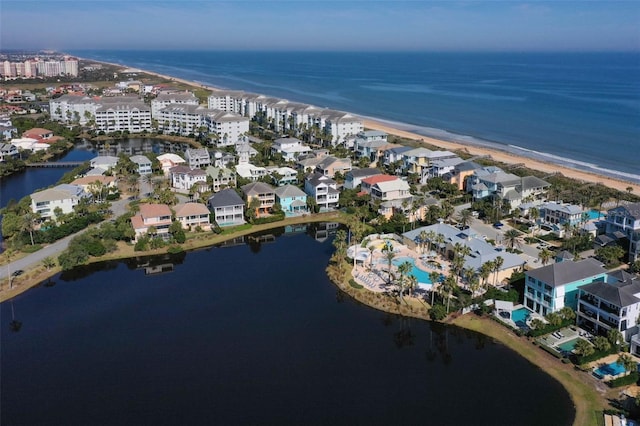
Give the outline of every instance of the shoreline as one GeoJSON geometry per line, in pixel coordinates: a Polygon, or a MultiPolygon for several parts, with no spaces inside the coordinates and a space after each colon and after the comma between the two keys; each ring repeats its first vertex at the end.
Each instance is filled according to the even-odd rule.
{"type": "MultiPolygon", "coordinates": [[[[391,135],[413,140],[451,151],[463,150],[475,156],[489,156],[495,161],[510,164],[524,164],[526,168],[545,172],[551,174],[559,173],[568,178],[587,183],[600,184],[624,192],[631,187],[634,194],[640,194],[640,175],[638,175],[638,182],[620,177],[615,177],[589,170],[583,170],[563,164],[559,162],[547,161],[508,151],[506,144],[504,149],[485,145],[446,140],[435,137],[423,135],[413,130],[406,130],[402,128],[421,127],[405,123],[398,123],[380,118],[364,116],[352,113],[362,119],[364,128],[383,131],[391,135]]],[[[125,65],[85,58],[80,58],[86,61],[92,61],[118,67],[123,70],[128,69],[167,80],[177,82],[191,87],[204,89],[212,91],[219,90],[233,90],[168,75],[135,67],[129,67],[125,65]]],[[[529,150],[533,153],[540,155],[552,155],[545,153],[539,153],[529,150]]],[[[496,146],[501,144],[495,141],[496,146]]],[[[523,150],[528,149],[517,147],[523,150]]]]}

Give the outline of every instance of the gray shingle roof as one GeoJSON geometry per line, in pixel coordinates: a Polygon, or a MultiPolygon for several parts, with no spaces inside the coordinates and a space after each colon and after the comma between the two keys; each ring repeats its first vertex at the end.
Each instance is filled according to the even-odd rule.
{"type": "Polygon", "coordinates": [[[617,271],[608,275],[608,281],[614,280],[614,283],[598,282],[593,283],[580,287],[584,291],[607,301],[619,307],[629,306],[640,302],[640,298],[635,295],[640,293],[640,279],[624,271],[617,271]]]}
{"type": "Polygon", "coordinates": [[[275,193],[280,199],[284,198],[299,197],[305,197],[308,195],[299,188],[295,186],[291,185],[284,185],[286,186],[279,187],[275,189],[275,193]]]}
{"type": "Polygon", "coordinates": [[[606,272],[603,266],[603,264],[592,258],[588,258],[577,262],[571,261],[565,261],[549,265],[527,272],[527,275],[554,287],[561,286],[573,282],[578,281],[601,274],[606,272]]]}
{"type": "Polygon", "coordinates": [[[234,189],[225,189],[215,194],[209,198],[208,203],[211,208],[230,206],[239,205],[244,205],[244,202],[234,189]]]}

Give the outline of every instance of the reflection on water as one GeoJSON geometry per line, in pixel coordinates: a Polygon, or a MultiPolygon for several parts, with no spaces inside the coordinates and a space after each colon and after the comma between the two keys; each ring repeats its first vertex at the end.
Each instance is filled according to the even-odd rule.
{"type": "Polygon", "coordinates": [[[574,416],[571,401],[559,384],[510,350],[481,335],[455,327],[387,314],[362,305],[332,286],[324,271],[332,251],[331,238],[318,242],[317,233],[334,227],[321,224],[294,229],[276,229],[246,239],[247,244],[218,246],[187,253],[138,258],[87,266],[53,277],[56,286],[36,288],[1,306],[0,323],[5,331],[20,321],[19,332],[0,332],[0,353],[3,367],[0,424],[167,424],[198,425],[208,418],[217,424],[281,424],[384,425],[441,424],[508,425],[570,424],[574,416]],[[172,273],[147,274],[171,267],[172,273]],[[518,392],[503,391],[511,388],[518,382],[518,392]]]}

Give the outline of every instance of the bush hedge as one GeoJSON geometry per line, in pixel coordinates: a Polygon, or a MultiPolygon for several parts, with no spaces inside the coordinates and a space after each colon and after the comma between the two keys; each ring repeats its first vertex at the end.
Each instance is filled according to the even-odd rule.
{"type": "Polygon", "coordinates": [[[612,346],[610,349],[602,351],[597,351],[597,350],[593,353],[587,356],[575,356],[575,363],[579,365],[585,364],[599,359],[609,355],[614,354],[618,352],[618,348],[612,346]]]}
{"type": "Polygon", "coordinates": [[[634,371],[628,375],[611,380],[607,382],[607,385],[612,388],[630,385],[638,383],[639,376],[638,372],[634,371]]]}
{"type": "Polygon", "coordinates": [[[533,329],[528,332],[528,335],[532,337],[537,337],[554,332],[563,328],[574,324],[575,320],[563,320],[559,325],[555,326],[551,324],[546,324],[545,327],[538,329],[533,329]]]}

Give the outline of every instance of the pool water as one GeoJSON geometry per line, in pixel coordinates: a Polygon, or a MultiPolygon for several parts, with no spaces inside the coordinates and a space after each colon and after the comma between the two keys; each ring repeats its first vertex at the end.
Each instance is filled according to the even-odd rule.
{"type": "Polygon", "coordinates": [[[588,220],[592,220],[599,219],[599,218],[603,219],[605,215],[601,213],[597,210],[590,210],[587,212],[588,218],[588,220]]]}
{"type": "Polygon", "coordinates": [[[580,338],[576,338],[569,341],[563,343],[557,346],[557,347],[560,351],[569,353],[572,352],[575,347],[576,343],[580,340],[582,340],[580,338]]]}
{"type": "MultiPolygon", "coordinates": [[[[418,283],[427,284],[433,284],[429,276],[429,273],[420,269],[416,267],[414,259],[409,257],[400,257],[402,258],[397,258],[392,261],[393,265],[398,266],[405,262],[408,262],[412,264],[412,269],[409,274],[413,275],[417,279],[418,283]]],[[[442,280],[442,273],[441,278],[442,280]]]]}
{"type": "Polygon", "coordinates": [[[530,315],[530,311],[526,308],[523,307],[516,310],[512,311],[511,316],[512,321],[517,325],[520,326],[526,326],[526,321],[529,317],[530,315]]]}
{"type": "Polygon", "coordinates": [[[595,371],[598,375],[602,376],[609,375],[615,376],[623,373],[626,371],[623,365],[617,362],[612,363],[608,364],[598,367],[595,371]]]}

